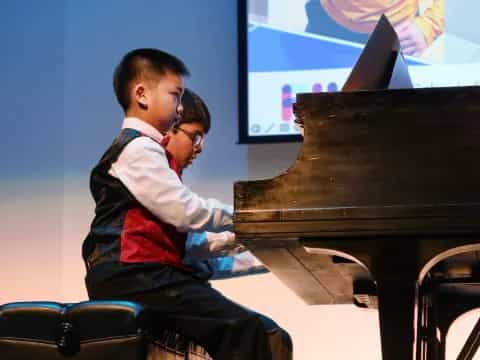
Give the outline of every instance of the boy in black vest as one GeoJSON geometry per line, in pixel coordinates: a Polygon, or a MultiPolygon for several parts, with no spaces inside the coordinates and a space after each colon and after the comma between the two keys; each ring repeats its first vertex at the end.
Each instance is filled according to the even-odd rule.
{"type": "Polygon", "coordinates": [[[115,70],[114,79],[115,94],[126,115],[120,133],[92,171],[90,187],[96,203],[95,217],[81,251],[87,268],[86,283],[90,299],[121,299],[141,302],[157,309],[162,315],[159,321],[200,344],[216,359],[272,359],[268,333],[273,326],[265,326],[267,319],[228,300],[183,263],[187,233],[207,231],[218,232],[233,230],[233,208],[212,199],[203,199],[183,185],[180,178],[183,165],[166,149],[168,138],[164,135],[182,110],[181,98],[184,90],[183,76],[188,75],[188,70],[180,60],[171,55],[156,49],[138,49],[126,54],[115,70]]]}

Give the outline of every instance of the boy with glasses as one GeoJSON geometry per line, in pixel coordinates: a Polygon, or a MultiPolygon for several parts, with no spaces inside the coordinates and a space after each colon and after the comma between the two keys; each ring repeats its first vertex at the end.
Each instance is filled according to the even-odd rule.
{"type": "MultiPolygon", "coordinates": [[[[248,251],[236,241],[234,233],[227,231],[219,233],[205,232],[190,232],[187,237],[185,258],[183,262],[193,270],[196,277],[203,280],[202,296],[214,298],[220,312],[226,311],[232,314],[231,321],[237,316],[233,314],[240,309],[250,311],[232,302],[210,287],[207,280],[225,278],[262,273],[267,271],[263,265],[248,251]]],[[[166,148],[177,162],[182,170],[189,166],[201,152],[205,137],[210,128],[210,115],[207,107],[201,98],[191,90],[186,89],[182,98],[182,107],[183,111],[179,116],[175,124],[166,136],[168,140],[166,148]]],[[[290,336],[272,320],[261,314],[256,314],[261,320],[268,336],[273,359],[292,359],[292,346],[290,336]]],[[[202,310],[212,313],[212,308],[202,310]]],[[[229,321],[228,317],[221,321],[229,321]]]]}
{"type": "MultiPolygon", "coordinates": [[[[186,254],[183,262],[195,270],[197,274],[201,273],[208,278],[222,278],[257,273],[263,273],[268,271],[255,257],[240,244],[235,241],[235,237],[232,232],[226,231],[221,233],[193,232],[189,233],[186,245],[186,254]]],[[[178,118],[176,123],[167,134],[168,142],[166,148],[173,156],[182,170],[189,166],[201,152],[206,135],[210,128],[210,115],[208,109],[202,99],[190,89],[185,89],[182,101],[183,112],[178,118]]]]}

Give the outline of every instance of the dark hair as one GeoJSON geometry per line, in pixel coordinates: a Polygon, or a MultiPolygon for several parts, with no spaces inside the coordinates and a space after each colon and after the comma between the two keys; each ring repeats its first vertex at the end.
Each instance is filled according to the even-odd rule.
{"type": "Polygon", "coordinates": [[[202,99],[195,93],[190,89],[186,88],[182,97],[183,115],[176,121],[175,128],[184,123],[200,123],[207,134],[210,129],[211,123],[210,113],[206,105],[202,99]]]}
{"type": "Polygon", "coordinates": [[[119,103],[125,112],[126,112],[130,105],[130,88],[132,81],[139,78],[143,78],[147,80],[151,80],[164,75],[169,72],[185,76],[189,76],[189,71],[183,62],[179,59],[172,55],[157,49],[143,48],[133,50],[125,55],[115,69],[113,79],[113,85],[115,94],[119,103]]]}

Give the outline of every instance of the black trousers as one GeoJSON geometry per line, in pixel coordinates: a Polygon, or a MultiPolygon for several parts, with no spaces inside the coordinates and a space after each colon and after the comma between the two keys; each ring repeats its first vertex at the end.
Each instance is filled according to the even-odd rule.
{"type": "Polygon", "coordinates": [[[144,304],[153,309],[159,318],[153,320],[191,339],[204,347],[215,360],[271,360],[287,360],[292,359],[292,345],[290,336],[273,321],[267,317],[250,310],[230,300],[213,288],[208,282],[194,279],[191,281],[179,283],[140,293],[117,296],[102,296],[103,298],[129,300],[144,304]]]}

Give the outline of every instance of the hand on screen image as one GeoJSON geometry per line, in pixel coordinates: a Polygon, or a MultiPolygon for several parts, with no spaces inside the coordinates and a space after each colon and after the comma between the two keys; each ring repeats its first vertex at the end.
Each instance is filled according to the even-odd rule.
{"type": "Polygon", "coordinates": [[[415,56],[419,56],[426,50],[428,46],[427,41],[424,34],[421,30],[415,23],[413,20],[406,20],[393,27],[395,30],[399,38],[401,47],[403,54],[408,55],[415,56]]]}

